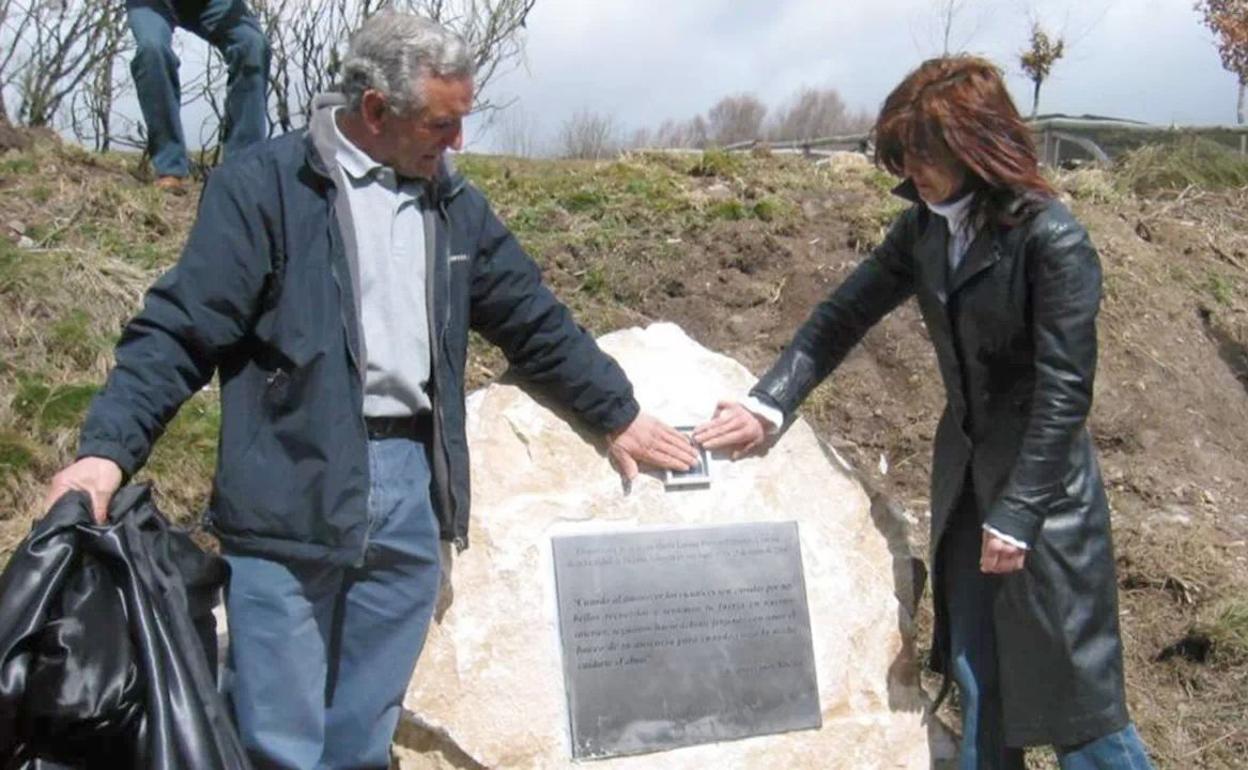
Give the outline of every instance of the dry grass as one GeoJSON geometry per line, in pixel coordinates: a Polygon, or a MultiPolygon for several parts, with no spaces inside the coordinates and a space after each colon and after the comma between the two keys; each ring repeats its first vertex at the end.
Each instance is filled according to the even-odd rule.
{"type": "Polygon", "coordinates": [[[1143,195],[1194,188],[1210,191],[1248,187],[1248,158],[1214,141],[1194,136],[1186,136],[1169,143],[1145,146],[1127,153],[1117,164],[1116,176],[1122,188],[1143,195]]]}
{"type": "MultiPolygon", "coordinates": [[[[1086,170],[1054,177],[1100,248],[1106,279],[1101,325],[1101,362],[1092,422],[1114,510],[1130,706],[1162,769],[1248,767],[1248,650],[1248,547],[1248,392],[1248,190],[1182,185],[1155,196],[1139,196],[1127,171],[1086,170]],[[1203,660],[1195,651],[1201,638],[1210,640],[1203,660]]],[[[791,157],[729,157],[640,155],[602,163],[505,161],[467,157],[461,164],[539,262],[549,283],[595,333],[654,320],[677,321],[701,342],[762,370],[816,301],[874,245],[903,204],[887,196],[893,180],[866,166],[816,166],[791,157]]],[[[143,289],[175,258],[195,211],[194,198],[163,195],[136,178],[134,158],[93,156],[64,146],[43,143],[30,151],[0,155],[0,558],[30,526],[46,479],[72,456],[76,428],[91,392],[103,382],[121,325],[138,307],[143,289]]],[[[906,305],[880,324],[803,410],[818,432],[923,522],[930,439],[944,395],[914,306],[906,305]]],[[[208,389],[183,409],[144,474],[158,485],[162,505],[187,522],[205,505],[219,416],[215,392],[208,389]]],[[[506,361],[482,341],[474,338],[467,379],[476,386],[501,375],[506,361]]],[[[1033,766],[1052,767],[1052,756],[1036,751],[1033,766]]]]}
{"type": "MultiPolygon", "coordinates": [[[[94,391],[103,383],[122,324],[137,310],[144,290],[177,255],[194,211],[193,198],[172,199],[132,176],[133,158],[98,156],[61,144],[42,142],[26,153],[0,156],[0,185],[6,200],[0,225],[7,231],[0,240],[0,447],[0,526],[8,532],[23,533],[38,505],[46,479],[73,456],[77,428],[94,391]]],[[[169,511],[187,520],[202,503],[214,450],[202,441],[175,440],[164,442],[144,479],[156,481],[169,511]]],[[[213,397],[207,393],[184,411],[170,432],[179,437],[212,433],[213,397]]],[[[0,546],[1,554],[14,544],[7,538],[0,546]]]]}

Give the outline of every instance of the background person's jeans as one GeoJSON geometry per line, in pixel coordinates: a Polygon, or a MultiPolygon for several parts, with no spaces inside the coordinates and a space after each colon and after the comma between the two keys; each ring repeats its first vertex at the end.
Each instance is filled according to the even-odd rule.
{"type": "MultiPolygon", "coordinates": [[[[959,770],[1025,770],[1024,751],[1004,745],[1003,720],[992,606],[993,590],[1000,577],[983,574],[978,567],[982,543],[982,528],[973,505],[967,507],[965,498],[954,514],[942,545],[943,563],[943,587],[947,604],[950,632],[950,672],[958,687],[962,716],[962,737],[959,754],[959,770]]],[[[1062,770],[1153,770],[1142,742],[1133,724],[1123,729],[1075,747],[1055,747],[1062,770]]]]}
{"type": "Polygon", "coordinates": [[[266,94],[270,55],[268,43],[256,20],[242,0],[180,0],[171,6],[162,0],[127,0],[127,21],[136,42],[136,49],[131,65],[137,96],[147,129],[149,148],[156,173],[161,176],[186,176],[189,172],[185,137],[180,116],[181,92],[178,58],[171,47],[174,27],[182,27],[207,41],[219,51],[226,62],[228,75],[225,105],[225,148],[227,155],[267,137],[266,94]]]}
{"type": "Polygon", "coordinates": [[[359,570],[316,563],[288,563],[226,553],[232,572],[227,598],[230,645],[229,689],[242,739],[256,768],[387,768],[401,706],[432,615],[440,579],[438,526],[429,498],[430,472],[423,444],[405,438],[369,441],[370,492],[369,497],[370,534],[366,562],[359,570]]]}

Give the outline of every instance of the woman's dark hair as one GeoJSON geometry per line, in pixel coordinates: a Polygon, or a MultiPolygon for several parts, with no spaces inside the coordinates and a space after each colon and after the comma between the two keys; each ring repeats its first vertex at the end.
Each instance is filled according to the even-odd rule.
{"type": "Polygon", "coordinates": [[[1012,224],[1056,195],[1052,186],[1040,175],[1033,135],[1022,119],[1005,86],[999,69],[980,57],[961,55],[930,59],[911,72],[888,96],[874,127],[876,164],[899,176],[904,176],[904,157],[907,152],[927,161],[951,154],[969,170],[971,185],[981,193],[974,209],[997,223],[1012,224]]]}

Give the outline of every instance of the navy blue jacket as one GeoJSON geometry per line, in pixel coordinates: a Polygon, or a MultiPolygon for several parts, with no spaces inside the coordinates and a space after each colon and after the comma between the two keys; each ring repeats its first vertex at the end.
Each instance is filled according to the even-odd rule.
{"type": "MultiPolygon", "coordinates": [[[[345,250],[333,209],[336,190],[306,132],[297,132],[257,145],[215,171],[204,188],[199,213],[179,262],[148,291],[142,311],[128,324],[116,349],[116,365],[88,411],[78,455],[111,458],[130,476],[142,466],[161,431],[185,400],[219,373],[222,413],[216,477],[205,523],[230,550],[279,558],[358,563],[366,546],[368,471],[357,309],[345,250]]],[[[477,190],[456,174],[447,174],[430,190],[437,219],[435,247],[427,262],[431,359],[433,501],[444,539],[467,545],[469,502],[468,448],[465,433],[464,373],[470,327],[501,348],[520,377],[602,434],[626,426],[639,412],[626,376],[542,283],[538,269],[477,190]]]]}

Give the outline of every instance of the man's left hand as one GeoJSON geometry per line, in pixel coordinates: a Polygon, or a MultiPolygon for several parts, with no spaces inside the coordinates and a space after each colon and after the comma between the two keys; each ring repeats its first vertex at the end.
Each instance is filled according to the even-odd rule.
{"type": "Polygon", "coordinates": [[[980,565],[981,571],[986,574],[1006,574],[1023,570],[1027,550],[1010,544],[985,530],[982,534],[982,543],[980,565]]]}
{"type": "Polygon", "coordinates": [[[690,439],[658,420],[642,412],[625,428],[612,434],[608,440],[608,453],[612,463],[627,482],[631,482],[639,473],[638,463],[664,469],[684,471],[694,466],[698,459],[698,454],[690,439]]]}

